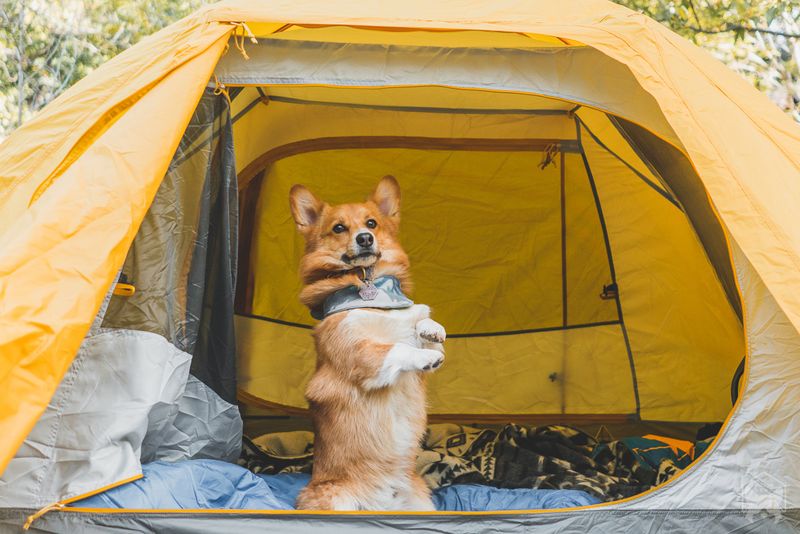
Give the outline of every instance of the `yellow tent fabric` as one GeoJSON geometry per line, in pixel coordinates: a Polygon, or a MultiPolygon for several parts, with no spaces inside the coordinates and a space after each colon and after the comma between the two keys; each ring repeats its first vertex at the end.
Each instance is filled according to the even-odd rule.
{"type": "Polygon", "coordinates": [[[271,103],[240,117],[234,126],[234,137],[249,140],[237,153],[239,165],[268,170],[241,194],[258,191],[252,231],[248,269],[250,276],[238,283],[253,285],[247,316],[237,317],[241,388],[249,399],[296,409],[305,408],[304,389],[315,367],[314,347],[308,331],[288,325],[312,325],[308,312],[295,297],[301,288],[295,269],[304,250],[284,200],[293,184],[302,182],[333,203],[365,197],[374,178],[391,172],[399,178],[404,191],[402,240],[410,255],[417,288],[413,298],[432,306],[436,317],[449,329],[448,364],[430,378],[429,415],[474,420],[518,420],[538,415],[635,417],[650,420],[702,422],[724,418],[730,409],[729,379],[744,354],[742,330],[681,207],[669,201],[660,183],[603,113],[591,110],[530,116],[418,113],[271,103]],[[612,268],[621,282],[621,312],[613,299],[601,299],[603,286],[613,281],[612,268]],[[282,151],[270,146],[288,135],[309,138],[282,151]],[[547,148],[555,139],[562,158],[541,166],[547,148]],[[252,144],[267,154],[281,153],[274,162],[247,151],[252,144]],[[403,149],[381,134],[404,132],[403,149]],[[336,139],[339,149],[321,144],[320,139],[336,139]],[[608,232],[610,251],[606,250],[604,231],[608,232]],[[435,137],[413,138],[418,132],[435,137]],[[597,202],[590,183],[596,184],[597,202]]]}
{"type": "Polygon", "coordinates": [[[450,0],[442,2],[370,2],[313,0],[300,3],[282,0],[271,2],[226,2],[211,6],[149,38],[102,67],[62,96],[0,146],[0,354],[0,386],[5,393],[0,403],[0,429],[5,437],[0,448],[0,468],[4,467],[45,406],[69,364],[129,246],[161,179],[184,127],[232,32],[244,30],[233,23],[261,24],[259,32],[293,23],[429,30],[482,30],[554,36],[589,46],[626,65],[643,89],[652,96],[677,139],[672,144],[686,151],[726,229],[741,249],[741,257],[750,265],[796,332],[800,324],[800,230],[793,224],[800,193],[799,171],[800,131],[762,95],[716,61],[651,20],[610,3],[598,1],[545,2],[450,0]]]}

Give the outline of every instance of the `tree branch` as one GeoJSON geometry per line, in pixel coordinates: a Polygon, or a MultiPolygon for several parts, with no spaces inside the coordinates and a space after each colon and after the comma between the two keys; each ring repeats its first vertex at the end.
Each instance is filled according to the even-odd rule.
{"type": "Polygon", "coordinates": [[[25,84],[26,84],[24,65],[25,45],[25,3],[21,0],[18,5],[17,31],[16,48],[18,64],[17,67],[17,109],[16,128],[22,124],[24,114],[23,113],[25,100],[24,95],[25,84]]]}
{"type": "MultiPolygon", "coordinates": [[[[755,33],[762,33],[790,38],[800,38],[800,33],[785,32],[763,28],[752,27],[736,24],[728,24],[723,27],[716,29],[705,29],[700,27],[685,25],[682,27],[697,33],[710,34],[717,34],[740,31],[755,33]]],[[[671,21],[661,19],[659,22],[667,24],[671,21]]]]}
{"type": "Polygon", "coordinates": [[[695,20],[697,24],[698,28],[703,29],[703,26],[698,16],[693,0],[689,0],[689,5],[695,20]]]}

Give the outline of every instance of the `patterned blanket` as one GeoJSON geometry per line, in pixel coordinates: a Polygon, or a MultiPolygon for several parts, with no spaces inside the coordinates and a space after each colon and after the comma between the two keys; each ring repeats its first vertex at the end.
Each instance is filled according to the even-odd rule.
{"type": "MultiPolygon", "coordinates": [[[[669,479],[685,467],[708,446],[713,437],[695,443],[656,436],[634,437],[603,443],[586,433],[571,427],[555,425],[532,427],[509,424],[498,430],[485,429],[449,424],[430,425],[416,467],[431,489],[453,484],[482,484],[504,488],[571,489],[584,491],[606,501],[616,500],[638,494],[669,479]]],[[[313,464],[313,435],[307,431],[266,435],[254,440],[245,439],[240,464],[257,473],[310,472],[313,464]]]]}

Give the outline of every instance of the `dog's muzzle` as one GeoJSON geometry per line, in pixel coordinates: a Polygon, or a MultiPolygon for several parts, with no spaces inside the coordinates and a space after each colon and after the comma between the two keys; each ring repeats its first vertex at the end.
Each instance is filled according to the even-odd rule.
{"type": "Polygon", "coordinates": [[[374,264],[380,255],[377,243],[373,234],[367,231],[362,231],[355,235],[346,255],[342,259],[353,266],[368,266],[374,264]]]}

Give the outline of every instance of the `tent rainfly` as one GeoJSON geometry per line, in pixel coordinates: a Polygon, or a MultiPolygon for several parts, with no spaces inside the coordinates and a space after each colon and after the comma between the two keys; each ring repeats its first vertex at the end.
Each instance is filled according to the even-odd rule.
{"type": "Polygon", "coordinates": [[[140,42],[80,81],[0,145],[0,477],[0,524],[11,530],[30,520],[31,531],[111,530],[285,532],[316,526],[342,531],[396,529],[457,532],[535,528],[545,531],[794,531],[800,524],[800,224],[800,129],[762,95],[710,56],[651,20],[605,0],[407,1],[236,1],[211,5],[140,42]],[[362,198],[384,173],[397,176],[404,193],[402,240],[412,259],[416,300],[430,304],[448,331],[447,364],[429,382],[430,420],[489,424],[509,421],[654,428],[725,421],[709,450],[669,482],[631,498],[577,509],[548,511],[331,513],[211,510],[110,510],[69,507],[71,502],[141,477],[144,461],[238,457],[243,425],[240,409],[305,416],[303,388],[313,370],[312,320],[297,299],[301,240],[293,228],[287,201],[290,186],[301,182],[333,203],[362,198]]]}

